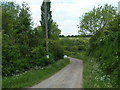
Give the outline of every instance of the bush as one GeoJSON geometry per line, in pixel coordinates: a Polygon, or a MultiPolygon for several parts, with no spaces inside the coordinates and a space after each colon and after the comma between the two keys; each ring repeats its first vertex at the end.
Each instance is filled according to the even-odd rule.
{"type": "Polygon", "coordinates": [[[30,58],[34,59],[38,59],[46,55],[45,48],[41,46],[37,47],[33,47],[31,50],[30,54],[30,58]]]}
{"type": "Polygon", "coordinates": [[[17,46],[7,45],[3,45],[2,50],[3,48],[2,53],[2,72],[3,76],[7,76],[11,75],[16,71],[13,70],[14,66],[15,60],[19,59],[21,56],[19,48],[17,46]]]}
{"type": "Polygon", "coordinates": [[[97,59],[97,63],[98,62],[100,63],[100,67],[102,70],[106,75],[110,75],[112,81],[114,86],[119,87],[120,87],[120,80],[119,82],[120,76],[119,78],[120,74],[120,67],[119,54],[120,50],[118,46],[119,46],[119,42],[120,32],[118,25],[118,16],[115,20],[114,18],[114,21],[110,22],[110,25],[107,27],[106,28],[104,31],[99,32],[91,38],[90,43],[90,50],[89,48],[90,55],[97,59]]]}
{"type": "Polygon", "coordinates": [[[52,54],[54,60],[58,60],[63,58],[64,54],[63,52],[63,48],[60,44],[59,41],[55,41],[51,40],[49,42],[50,53],[52,54]]]}

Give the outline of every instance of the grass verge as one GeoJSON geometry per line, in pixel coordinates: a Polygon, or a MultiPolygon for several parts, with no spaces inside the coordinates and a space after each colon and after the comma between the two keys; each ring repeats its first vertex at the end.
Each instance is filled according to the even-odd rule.
{"type": "Polygon", "coordinates": [[[97,62],[93,59],[88,58],[88,59],[84,61],[84,69],[83,76],[84,88],[112,88],[111,80],[110,79],[108,75],[105,75],[99,67],[99,63],[97,62]]]}
{"type": "Polygon", "coordinates": [[[113,88],[112,83],[111,85],[111,81],[108,75],[104,75],[104,74],[100,68],[99,67],[99,63],[97,62],[92,58],[86,56],[85,53],[86,52],[79,52],[81,53],[77,53],[73,55],[70,56],[76,58],[83,60],[84,64],[83,77],[83,88],[113,88]]]}
{"type": "Polygon", "coordinates": [[[47,67],[36,70],[29,71],[25,73],[10,77],[4,78],[3,79],[2,88],[20,88],[29,87],[41,82],[43,80],[51,76],[56,73],[56,72],[60,70],[68,64],[70,63],[69,59],[63,59],[47,67]]]}

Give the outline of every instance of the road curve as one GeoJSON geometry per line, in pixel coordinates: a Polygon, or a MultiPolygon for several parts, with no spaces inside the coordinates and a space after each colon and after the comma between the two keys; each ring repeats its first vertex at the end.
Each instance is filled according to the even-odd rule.
{"type": "Polygon", "coordinates": [[[58,72],[54,75],[38,84],[30,88],[82,88],[82,80],[83,66],[83,62],[80,60],[73,58],[69,57],[70,59],[70,64],[68,65],[64,68],[58,72]]]}

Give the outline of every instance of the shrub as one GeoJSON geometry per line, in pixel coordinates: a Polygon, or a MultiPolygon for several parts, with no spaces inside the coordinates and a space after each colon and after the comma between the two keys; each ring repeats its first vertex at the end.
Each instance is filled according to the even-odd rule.
{"type": "Polygon", "coordinates": [[[111,22],[110,22],[108,27],[106,27],[106,29],[100,32],[99,32],[91,38],[90,43],[90,47],[89,52],[91,53],[91,57],[92,56],[98,60],[96,61],[100,63],[100,67],[106,75],[110,75],[112,81],[114,86],[119,87],[120,83],[119,78],[120,80],[120,71],[119,73],[120,67],[119,54],[120,50],[118,46],[119,46],[119,41],[120,31],[119,29],[120,27],[118,27],[118,17],[116,18],[111,22]]]}
{"type": "Polygon", "coordinates": [[[31,50],[30,54],[30,58],[35,59],[41,58],[42,57],[46,55],[45,48],[41,46],[37,47],[33,47],[31,50]]]}
{"type": "Polygon", "coordinates": [[[55,60],[57,60],[62,59],[64,55],[63,51],[63,47],[60,45],[59,41],[56,41],[50,40],[49,43],[50,52],[55,60]]]}
{"type": "Polygon", "coordinates": [[[20,52],[19,48],[17,46],[7,45],[3,45],[3,46],[2,50],[3,48],[2,54],[2,72],[3,76],[8,76],[13,74],[14,72],[13,67],[14,69],[14,66],[15,60],[19,59],[21,55],[20,52]]]}

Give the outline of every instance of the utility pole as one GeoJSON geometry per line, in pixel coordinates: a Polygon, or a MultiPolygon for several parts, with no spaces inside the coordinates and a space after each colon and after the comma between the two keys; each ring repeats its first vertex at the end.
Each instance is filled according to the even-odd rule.
{"type": "Polygon", "coordinates": [[[48,13],[47,8],[48,10],[47,3],[50,1],[48,0],[43,0],[43,2],[42,6],[44,10],[43,12],[42,10],[44,21],[45,25],[44,23],[45,27],[44,30],[45,28],[45,35],[46,49],[46,57],[49,58],[49,54],[48,43],[48,13]]]}
{"type": "Polygon", "coordinates": [[[50,26],[52,22],[51,16],[52,17],[50,9],[50,2],[51,4],[50,0],[43,0],[43,2],[41,8],[41,19],[40,24],[41,22],[42,29],[44,33],[45,40],[46,48],[46,57],[49,58],[49,48],[48,43],[49,45],[48,39],[50,36],[50,26]]]}
{"type": "Polygon", "coordinates": [[[48,25],[47,20],[48,22],[47,13],[48,15],[47,11],[47,7],[46,3],[48,2],[45,2],[45,19],[44,17],[45,21],[45,25],[46,35],[46,57],[49,58],[49,54],[48,45],[48,25]]]}

